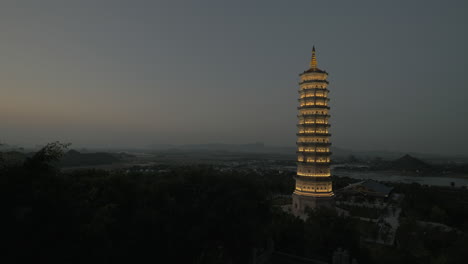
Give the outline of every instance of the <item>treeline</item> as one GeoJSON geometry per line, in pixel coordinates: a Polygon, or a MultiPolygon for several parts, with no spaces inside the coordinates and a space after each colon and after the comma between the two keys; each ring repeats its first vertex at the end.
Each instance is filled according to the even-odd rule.
{"type": "Polygon", "coordinates": [[[261,184],[253,179],[230,173],[223,174],[206,167],[179,168],[163,175],[147,175],[115,173],[97,170],[78,171],[66,174],[61,173],[50,164],[57,160],[61,154],[61,145],[48,145],[45,150],[40,151],[20,166],[1,168],[0,191],[3,214],[2,221],[2,239],[8,247],[6,256],[11,262],[68,263],[136,263],[149,259],[156,262],[171,259],[172,263],[245,263],[251,260],[253,248],[262,248],[267,240],[272,217],[268,196],[261,184]]]}
{"type": "Polygon", "coordinates": [[[403,213],[403,217],[407,217],[422,221],[427,221],[440,223],[463,230],[463,231],[468,232],[468,191],[464,189],[456,188],[432,186],[423,186],[415,183],[413,184],[394,184],[396,191],[404,194],[405,196],[402,205],[403,213]]]}
{"type": "MultiPolygon", "coordinates": [[[[54,164],[59,167],[71,167],[88,166],[107,165],[121,162],[127,159],[133,158],[133,156],[123,153],[109,153],[105,152],[85,153],[81,153],[75,150],[70,150],[62,154],[58,161],[54,161],[54,164]]],[[[26,159],[30,158],[36,154],[32,152],[28,153],[16,151],[8,151],[2,153],[2,158],[5,163],[12,165],[18,165],[23,163],[26,159]]]]}

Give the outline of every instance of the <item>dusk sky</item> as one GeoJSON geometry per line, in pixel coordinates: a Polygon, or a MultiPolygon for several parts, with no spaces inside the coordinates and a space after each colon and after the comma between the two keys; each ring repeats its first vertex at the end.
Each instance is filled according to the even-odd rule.
{"type": "Polygon", "coordinates": [[[58,140],[73,143],[73,147],[146,147],[153,144],[253,143],[258,141],[275,146],[294,146],[296,139],[298,74],[308,69],[312,45],[317,49],[318,67],[329,72],[332,142],[335,147],[363,150],[380,150],[456,154],[468,154],[468,1],[314,1],[310,0],[228,1],[217,0],[183,1],[117,1],[47,1],[1,0],[0,8],[0,143],[32,146],[58,140]]]}

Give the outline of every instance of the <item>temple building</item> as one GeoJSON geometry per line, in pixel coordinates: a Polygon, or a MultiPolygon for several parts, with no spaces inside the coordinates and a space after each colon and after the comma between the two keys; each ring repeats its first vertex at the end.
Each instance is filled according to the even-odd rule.
{"type": "Polygon", "coordinates": [[[338,196],[344,196],[351,201],[353,197],[361,196],[361,197],[377,199],[384,201],[390,197],[394,188],[383,184],[373,180],[365,180],[349,185],[341,189],[336,191],[338,196]]]}
{"type": "Polygon", "coordinates": [[[299,105],[297,143],[297,173],[295,177],[295,190],[292,196],[292,211],[295,216],[304,216],[306,208],[314,209],[321,206],[332,207],[334,195],[332,188],[332,184],[330,166],[331,146],[329,129],[330,126],[329,121],[329,106],[327,72],[319,69],[317,65],[315,46],[312,51],[312,56],[309,69],[300,74],[299,91],[299,105]]]}

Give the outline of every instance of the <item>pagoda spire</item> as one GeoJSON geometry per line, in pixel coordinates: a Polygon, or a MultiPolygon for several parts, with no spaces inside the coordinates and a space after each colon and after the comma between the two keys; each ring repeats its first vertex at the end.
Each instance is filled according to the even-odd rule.
{"type": "Polygon", "coordinates": [[[312,53],[312,57],[310,63],[310,68],[314,70],[317,69],[317,62],[316,55],[315,46],[313,46],[312,53]]]}

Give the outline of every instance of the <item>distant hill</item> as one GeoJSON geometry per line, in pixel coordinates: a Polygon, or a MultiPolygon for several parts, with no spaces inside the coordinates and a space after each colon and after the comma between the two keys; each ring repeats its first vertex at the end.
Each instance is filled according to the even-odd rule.
{"type": "Polygon", "coordinates": [[[70,150],[63,156],[60,162],[60,167],[67,167],[84,166],[101,165],[110,164],[120,162],[123,157],[118,154],[113,154],[104,152],[90,153],[81,153],[75,150],[70,150]]]}
{"type": "MultiPolygon", "coordinates": [[[[295,156],[296,154],[296,146],[292,144],[288,146],[275,146],[267,145],[261,142],[245,144],[225,144],[221,143],[201,144],[188,144],[184,145],[166,144],[154,144],[149,146],[148,149],[121,149],[123,150],[132,152],[159,151],[186,151],[205,152],[222,151],[240,153],[266,153],[283,154],[295,156]]],[[[378,157],[384,160],[389,161],[400,158],[406,154],[405,152],[379,150],[369,151],[355,150],[343,148],[332,145],[331,149],[332,155],[332,159],[336,162],[345,162],[351,155],[360,160],[372,160],[378,157]]],[[[440,154],[422,153],[408,152],[409,155],[432,162],[441,160],[458,161],[468,162],[468,156],[463,156],[457,155],[453,156],[440,154]]]]}
{"type": "Polygon", "coordinates": [[[430,165],[426,163],[421,160],[407,154],[402,157],[391,162],[391,165],[392,169],[401,170],[409,170],[413,171],[420,170],[426,170],[431,168],[431,165],[430,165]]]}
{"type": "MultiPolygon", "coordinates": [[[[125,159],[133,158],[134,156],[123,152],[119,153],[95,152],[97,153],[81,153],[75,150],[70,150],[64,154],[58,165],[61,167],[75,167],[82,166],[105,165],[120,162],[125,159]]],[[[21,152],[17,151],[7,151],[1,153],[3,159],[6,164],[11,165],[20,165],[25,161],[27,157],[31,157],[35,154],[34,152],[26,153],[21,152]]]]}
{"type": "Polygon", "coordinates": [[[407,154],[399,158],[391,161],[386,161],[381,159],[372,161],[371,168],[373,170],[384,170],[416,172],[417,171],[422,172],[432,170],[436,168],[423,161],[408,154],[407,154]]]}
{"type": "Polygon", "coordinates": [[[182,145],[175,148],[178,148],[184,150],[195,150],[222,151],[245,152],[265,152],[265,146],[263,143],[257,142],[259,143],[247,144],[222,144],[218,143],[208,144],[198,144],[182,145]]]}

